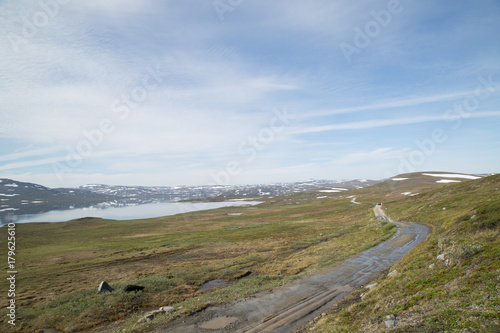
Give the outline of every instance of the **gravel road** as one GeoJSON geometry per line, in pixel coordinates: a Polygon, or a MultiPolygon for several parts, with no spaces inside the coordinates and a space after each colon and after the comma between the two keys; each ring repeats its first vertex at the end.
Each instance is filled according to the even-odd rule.
{"type": "Polygon", "coordinates": [[[293,332],[309,322],[330,306],[341,299],[355,288],[365,285],[383,270],[394,264],[412,249],[424,240],[430,231],[429,227],[415,223],[395,222],[385,215],[381,205],[377,205],[374,209],[375,216],[396,224],[398,228],[397,233],[390,239],[358,255],[312,275],[305,276],[289,284],[276,288],[269,292],[258,294],[254,297],[236,301],[230,304],[212,307],[186,318],[173,322],[157,332],[183,333],[226,332],[293,332]]]}

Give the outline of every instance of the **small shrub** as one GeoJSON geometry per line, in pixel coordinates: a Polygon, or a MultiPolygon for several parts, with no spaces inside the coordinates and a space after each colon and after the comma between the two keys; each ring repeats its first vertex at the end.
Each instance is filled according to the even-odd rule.
{"type": "Polygon", "coordinates": [[[477,241],[476,241],[472,243],[467,242],[458,246],[455,245],[450,249],[449,254],[455,261],[467,260],[478,253],[482,251],[483,247],[481,243],[477,241]]]}

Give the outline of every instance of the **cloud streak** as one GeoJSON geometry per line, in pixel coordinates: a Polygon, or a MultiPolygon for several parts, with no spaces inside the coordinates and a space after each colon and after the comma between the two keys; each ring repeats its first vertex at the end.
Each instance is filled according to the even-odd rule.
{"type": "MultiPolygon", "coordinates": [[[[429,122],[444,121],[450,122],[458,117],[458,116],[445,117],[444,115],[432,115],[428,116],[393,119],[379,119],[344,123],[320,126],[297,129],[292,132],[294,134],[302,134],[324,132],[328,131],[351,130],[370,129],[375,128],[392,126],[407,125],[429,122]]],[[[500,117],[500,111],[491,111],[489,112],[479,112],[471,114],[466,118],[483,118],[500,117]]]]}
{"type": "MultiPolygon", "coordinates": [[[[498,38],[500,7],[495,2],[464,2],[459,6],[448,1],[432,5],[413,2],[376,37],[348,65],[339,47],[339,42],[352,40],[355,27],[364,27],[372,17],[371,12],[387,8],[387,1],[373,1],[369,3],[288,0],[243,2],[220,21],[212,3],[187,0],[183,2],[146,0],[68,2],[59,6],[57,13],[28,37],[25,22],[44,10],[39,3],[26,0],[0,1],[0,37],[12,32],[26,39],[15,52],[8,38],[0,39],[0,173],[57,187],[80,182],[128,182],[132,184],[151,183],[158,179],[157,185],[210,182],[209,171],[224,169],[228,162],[245,160],[237,146],[265,132],[276,108],[287,108],[296,118],[264,148],[254,141],[256,156],[233,181],[237,183],[277,179],[290,181],[311,178],[377,177],[384,174],[394,156],[405,151],[414,140],[440,123],[457,125],[456,117],[445,114],[448,109],[474,95],[478,77],[492,77],[495,83],[500,79],[498,38]],[[67,162],[68,155],[89,140],[88,133],[97,130],[104,119],[110,121],[113,126],[75,168],[70,168],[62,181],[54,175],[53,164],[67,162]],[[142,95],[147,68],[158,69],[162,74],[162,81],[142,95]],[[122,111],[117,113],[117,100],[122,111]]],[[[450,138],[450,145],[467,140],[473,148],[499,141],[500,86],[496,83],[492,91],[469,116],[463,117],[457,138],[450,138]]],[[[421,168],[453,170],[454,165],[443,161],[455,160],[456,151],[444,146],[421,168]]],[[[500,157],[476,161],[478,165],[491,169],[500,164],[500,157]]]]}

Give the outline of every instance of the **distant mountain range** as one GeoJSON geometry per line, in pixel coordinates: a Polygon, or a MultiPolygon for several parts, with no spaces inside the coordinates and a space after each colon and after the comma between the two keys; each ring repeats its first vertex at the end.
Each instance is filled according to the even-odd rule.
{"type": "Polygon", "coordinates": [[[97,184],[85,185],[75,188],[49,188],[41,185],[2,178],[0,182],[0,222],[5,223],[15,220],[15,216],[19,215],[43,213],[52,210],[58,210],[96,206],[119,206],[159,202],[167,202],[187,200],[208,200],[217,201],[228,200],[232,198],[274,196],[317,189],[323,189],[328,192],[332,185],[346,189],[355,189],[373,185],[379,181],[367,180],[337,181],[331,180],[309,180],[304,182],[263,184],[257,185],[227,185],[177,186],[173,187],[163,186],[124,186],[97,184]]]}
{"type": "MultiPolygon", "coordinates": [[[[480,178],[487,175],[471,175],[448,172],[421,172],[400,175],[382,181],[372,180],[310,180],[302,182],[261,184],[255,185],[213,185],[191,186],[124,186],[97,184],[85,185],[75,188],[49,188],[41,185],[8,179],[0,179],[0,220],[1,224],[13,221],[19,215],[43,213],[49,211],[88,207],[91,206],[104,207],[133,205],[149,203],[182,201],[183,200],[200,200],[221,201],[233,199],[266,197],[283,195],[306,191],[317,191],[325,194],[357,189],[373,186],[380,187],[389,187],[397,189],[414,188],[419,186],[442,185],[480,178]]],[[[404,195],[414,195],[418,192],[403,192],[404,195]]]]}
{"type": "Polygon", "coordinates": [[[151,202],[159,200],[163,201],[175,201],[212,198],[225,199],[229,197],[254,196],[275,196],[332,186],[340,186],[346,189],[355,189],[373,185],[380,181],[370,180],[354,180],[348,181],[336,180],[310,180],[303,182],[259,184],[257,185],[218,185],[184,186],[169,187],[161,186],[154,187],[140,186],[122,186],[95,184],[80,186],[79,189],[93,192],[99,194],[116,196],[129,201],[151,202]]]}
{"type": "Polygon", "coordinates": [[[31,183],[21,182],[9,179],[0,179],[0,222],[4,223],[10,221],[12,215],[31,214],[35,214],[51,210],[60,209],[66,209],[72,207],[84,207],[113,199],[111,196],[104,195],[87,190],[66,188],[59,188],[53,189],[40,185],[31,183]]]}

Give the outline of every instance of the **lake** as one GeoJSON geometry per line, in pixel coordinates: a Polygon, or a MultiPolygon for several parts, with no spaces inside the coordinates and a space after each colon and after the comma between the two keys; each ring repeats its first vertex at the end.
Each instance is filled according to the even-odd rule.
{"type": "Polygon", "coordinates": [[[44,222],[61,222],[86,217],[98,217],[106,219],[123,220],[140,219],[167,216],[196,211],[206,210],[224,207],[231,207],[255,205],[261,203],[257,201],[226,201],[224,202],[198,202],[156,203],[132,205],[116,207],[89,206],[91,207],[62,210],[55,210],[39,214],[19,215],[15,216],[12,222],[17,223],[44,222]]]}

